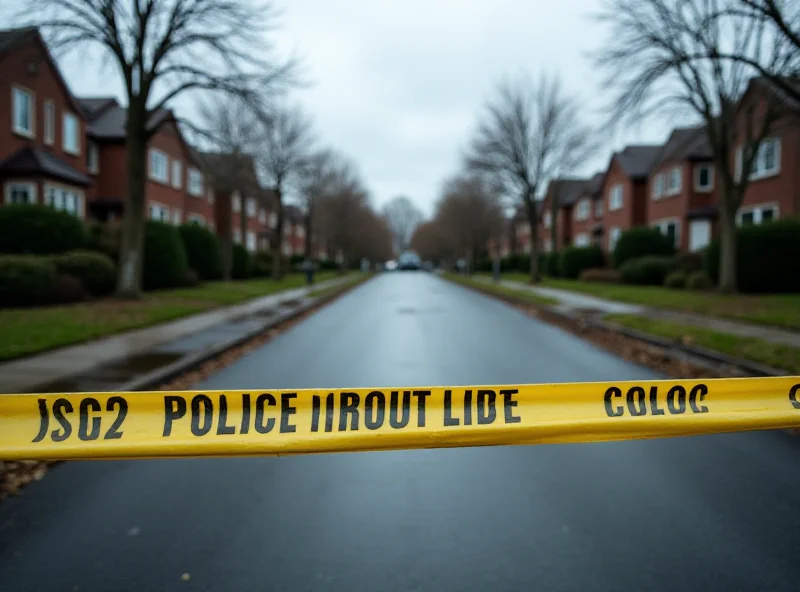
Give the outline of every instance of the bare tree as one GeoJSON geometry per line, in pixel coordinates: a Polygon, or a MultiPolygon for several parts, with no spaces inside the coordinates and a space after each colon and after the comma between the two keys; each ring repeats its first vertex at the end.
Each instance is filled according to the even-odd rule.
{"type": "Polygon", "coordinates": [[[311,121],[300,109],[283,106],[276,109],[272,115],[261,123],[260,142],[256,157],[259,169],[274,194],[276,215],[275,242],[276,246],[273,250],[273,278],[279,280],[282,276],[281,254],[283,242],[284,213],[283,209],[285,196],[288,190],[296,186],[300,181],[308,165],[312,149],[313,138],[311,121]]]}
{"type": "Polygon", "coordinates": [[[524,209],[531,232],[530,282],[538,282],[540,277],[538,266],[538,222],[541,211],[536,199],[548,180],[579,162],[578,156],[586,151],[591,135],[581,135],[584,128],[577,117],[575,104],[564,92],[558,79],[542,76],[537,85],[525,78],[501,83],[495,97],[487,104],[467,153],[467,163],[470,168],[487,175],[517,205],[524,209]]]}
{"type": "Polygon", "coordinates": [[[390,201],[383,209],[383,214],[391,230],[394,241],[394,248],[399,252],[405,251],[408,246],[413,233],[418,224],[422,221],[423,217],[420,211],[408,197],[404,196],[397,196],[390,201]]]}
{"type": "Polygon", "coordinates": [[[258,139],[258,130],[256,114],[242,101],[236,98],[217,97],[200,105],[200,111],[203,122],[202,127],[196,130],[204,139],[214,147],[215,152],[203,154],[206,172],[219,194],[215,197],[222,212],[217,230],[221,242],[223,279],[230,281],[232,272],[232,195],[237,192],[241,196],[240,223],[240,232],[243,239],[247,236],[247,222],[244,201],[246,195],[261,196],[253,168],[252,154],[256,147],[258,139]]]}
{"type": "Polygon", "coordinates": [[[654,114],[694,112],[703,122],[712,152],[719,192],[719,215],[721,235],[720,289],[728,293],[736,290],[736,267],[735,218],[742,201],[761,142],[769,132],[779,114],[774,92],[764,86],[751,101],[741,102],[751,77],[756,71],[747,61],[720,58],[723,53],[748,57],[749,61],[770,65],[782,51],[781,44],[767,31],[765,22],[729,9],[736,0],[607,0],[601,20],[610,24],[609,41],[595,60],[607,71],[606,88],[612,91],[609,108],[611,123],[618,125],[637,121],[654,114]],[[740,155],[736,154],[738,144],[743,146],[740,155]]]}
{"type": "Polygon", "coordinates": [[[337,156],[331,149],[321,149],[310,156],[299,194],[300,203],[304,211],[305,241],[305,257],[312,257],[313,246],[317,237],[318,221],[318,204],[334,182],[335,168],[337,156]]]}
{"type": "Polygon", "coordinates": [[[268,57],[269,46],[264,36],[272,27],[275,13],[269,4],[247,0],[136,0],[129,2],[118,0],[25,0],[21,18],[30,24],[42,28],[51,47],[58,53],[81,47],[98,46],[117,68],[124,82],[127,100],[127,200],[124,215],[117,293],[120,297],[135,298],[141,294],[143,231],[145,213],[146,146],[153,131],[148,125],[153,115],[177,97],[189,91],[206,90],[238,97],[258,112],[268,113],[271,98],[288,83],[294,69],[291,62],[278,65],[268,57]]]}

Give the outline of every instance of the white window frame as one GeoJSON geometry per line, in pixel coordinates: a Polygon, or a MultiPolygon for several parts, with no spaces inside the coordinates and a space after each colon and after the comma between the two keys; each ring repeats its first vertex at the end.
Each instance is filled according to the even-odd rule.
{"type": "Polygon", "coordinates": [[[583,221],[588,219],[590,215],[591,211],[591,205],[587,199],[583,199],[579,201],[577,206],[575,210],[575,220],[579,221],[583,221]]]}
{"type": "Polygon", "coordinates": [[[183,185],[183,166],[181,160],[173,159],[171,167],[171,186],[175,189],[181,189],[183,185]]]}
{"type": "MultiPolygon", "coordinates": [[[[753,161],[753,170],[750,174],[749,181],[755,181],[776,176],[780,174],[781,170],[782,146],[782,139],[779,137],[770,137],[764,139],[759,145],[757,153],[753,161]],[[764,165],[766,149],[767,144],[775,144],[775,166],[770,169],[766,169],[764,165]]],[[[743,165],[743,154],[744,146],[740,146],[736,151],[735,166],[735,177],[738,181],[741,177],[743,165]]]]}
{"type": "Polygon", "coordinates": [[[232,210],[235,214],[241,211],[241,197],[240,192],[236,191],[231,194],[232,206],[232,210]]]}
{"type": "Polygon", "coordinates": [[[54,184],[46,184],[44,187],[44,204],[61,211],[65,211],[82,219],[84,216],[84,192],[72,187],[54,184]],[[66,207],[66,197],[69,193],[74,199],[74,209],[72,210],[66,207]],[[60,195],[56,193],[60,191],[60,195]]]}
{"type": "Polygon", "coordinates": [[[148,216],[150,220],[153,220],[166,223],[171,223],[171,215],[169,207],[165,206],[165,205],[158,202],[150,202],[148,205],[148,216]],[[154,211],[159,212],[159,217],[154,217],[153,215],[154,211]]]}
{"type": "Polygon", "coordinates": [[[707,163],[705,164],[697,164],[694,168],[694,188],[695,192],[701,192],[705,193],[713,191],[714,185],[714,169],[713,164],[707,163]],[[708,178],[709,182],[708,185],[704,186],[700,184],[700,174],[703,169],[708,170],[708,178]]]}
{"type": "Polygon", "coordinates": [[[277,224],[277,214],[274,212],[270,214],[269,223],[270,228],[276,228],[277,224]]]}
{"type": "Polygon", "coordinates": [[[4,189],[4,200],[7,205],[12,205],[11,196],[13,188],[26,187],[29,191],[29,199],[28,204],[38,204],[37,195],[37,184],[29,181],[12,181],[14,180],[5,182],[4,189]]]}
{"type": "Polygon", "coordinates": [[[188,170],[188,191],[190,195],[197,197],[203,197],[203,176],[201,171],[191,166],[188,170]]]}
{"type": "Polygon", "coordinates": [[[543,224],[544,228],[550,228],[552,224],[552,218],[551,213],[550,211],[546,211],[543,216],[543,224]]]}
{"type": "Polygon", "coordinates": [[[659,199],[664,195],[665,185],[665,177],[663,172],[657,174],[654,178],[653,185],[652,197],[655,201],[659,199]]]}
{"type": "Polygon", "coordinates": [[[675,224],[675,243],[674,245],[676,249],[680,249],[681,243],[681,234],[682,230],[681,225],[681,219],[677,217],[669,217],[653,221],[651,225],[653,228],[657,228],[662,234],[667,235],[667,229],[670,224],[675,224]]]}
{"type": "Polygon", "coordinates": [[[168,184],[169,180],[170,165],[168,155],[164,152],[155,148],[150,148],[148,156],[148,160],[149,178],[154,181],[164,184],[168,184]],[[156,161],[156,157],[163,157],[163,172],[156,169],[160,168],[155,166],[156,161]]]}
{"type": "Polygon", "coordinates": [[[48,99],[44,101],[44,113],[43,117],[44,123],[44,129],[43,140],[46,145],[54,146],[55,140],[55,123],[56,115],[55,104],[53,100],[48,99]]]}
{"type": "Polygon", "coordinates": [[[759,225],[763,223],[763,212],[768,209],[774,210],[772,221],[780,220],[780,208],[778,202],[766,202],[750,206],[741,207],[736,215],[736,222],[737,226],[741,226],[743,223],[743,216],[747,213],[753,213],[753,225],[759,225]]]}
{"type": "Polygon", "coordinates": [[[240,228],[234,228],[232,233],[234,242],[237,244],[241,244],[241,233],[239,229],[240,228]]]}
{"type": "Polygon", "coordinates": [[[598,198],[595,202],[594,209],[594,214],[595,218],[601,218],[603,215],[603,200],[598,198]]]}
{"type": "Polygon", "coordinates": [[[621,228],[617,227],[610,227],[608,235],[608,248],[609,252],[613,251],[621,235],[621,228]]]}
{"type": "Polygon", "coordinates": [[[35,127],[36,119],[35,114],[36,96],[35,91],[13,84],[11,86],[11,124],[13,133],[29,138],[35,138],[35,127]],[[26,96],[29,101],[29,129],[22,128],[17,126],[16,107],[17,93],[26,96]]]}
{"type": "Polygon", "coordinates": [[[305,230],[303,226],[299,224],[297,225],[296,226],[296,234],[298,239],[304,239],[305,237],[305,230]]]}
{"type": "Polygon", "coordinates": [[[256,206],[256,201],[252,198],[246,198],[246,212],[248,218],[252,218],[256,216],[257,207],[256,206]]]}
{"type": "Polygon", "coordinates": [[[614,211],[621,210],[624,206],[624,192],[623,185],[619,183],[611,187],[609,194],[609,211],[614,211]]]}
{"type": "Polygon", "coordinates": [[[264,208],[259,208],[258,217],[258,222],[262,224],[265,224],[267,220],[266,211],[264,208]]]}
{"type": "Polygon", "coordinates": [[[246,247],[248,251],[253,252],[257,251],[257,237],[255,232],[248,230],[246,234],[246,247]]]}
{"type": "Polygon", "coordinates": [[[88,172],[91,174],[99,174],[99,150],[98,146],[95,142],[89,141],[87,147],[87,162],[88,172]]]}
{"type": "Polygon", "coordinates": [[[590,245],[590,239],[588,233],[579,233],[575,235],[574,246],[579,247],[584,247],[590,245]]]}
{"type": "Polygon", "coordinates": [[[77,156],[81,155],[81,129],[80,120],[76,114],[69,112],[64,112],[62,118],[62,148],[65,153],[77,156]],[[71,143],[72,139],[69,130],[69,123],[74,123],[74,145],[71,143]]]}
{"type": "Polygon", "coordinates": [[[681,166],[676,166],[669,169],[667,177],[666,196],[674,196],[680,194],[682,187],[683,170],[681,166]],[[673,181],[677,179],[677,183],[673,186],[673,181]]]}

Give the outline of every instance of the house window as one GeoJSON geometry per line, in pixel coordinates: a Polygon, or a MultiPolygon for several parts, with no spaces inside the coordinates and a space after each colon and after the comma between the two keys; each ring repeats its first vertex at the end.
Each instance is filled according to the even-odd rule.
{"type": "Polygon", "coordinates": [[[190,195],[200,197],[203,195],[203,178],[202,173],[198,170],[190,167],[188,181],[189,185],[189,191],[190,195]]]}
{"type": "Polygon", "coordinates": [[[264,224],[266,223],[266,210],[262,208],[261,210],[260,208],[258,215],[258,219],[259,223],[264,224]]]}
{"type": "Polygon", "coordinates": [[[603,213],[603,203],[602,199],[598,199],[595,203],[595,217],[598,218],[602,217],[603,213]]]}
{"type": "Polygon", "coordinates": [[[680,167],[673,167],[669,172],[668,180],[667,195],[671,196],[680,193],[682,184],[682,172],[680,167]]]}
{"type": "Polygon", "coordinates": [[[177,160],[173,160],[172,165],[171,178],[172,187],[176,189],[181,189],[182,185],[182,163],[177,160]]]}
{"type": "Polygon", "coordinates": [[[609,199],[609,211],[620,210],[623,206],[623,187],[620,183],[611,188],[609,199]]]}
{"type": "Polygon", "coordinates": [[[676,248],[680,248],[680,220],[675,219],[659,221],[653,225],[660,230],[662,234],[668,237],[676,248]]]}
{"type": "Polygon", "coordinates": [[[661,198],[664,194],[664,181],[665,181],[663,173],[660,173],[655,176],[654,181],[652,195],[653,199],[657,199],[661,198]]]}
{"type": "Polygon", "coordinates": [[[17,87],[12,87],[13,116],[12,129],[15,133],[30,137],[34,137],[34,101],[32,93],[17,87]]]}
{"type": "Polygon", "coordinates": [[[257,247],[256,242],[256,235],[253,231],[248,231],[246,235],[246,247],[248,251],[255,251],[257,247]]]}
{"type": "Polygon", "coordinates": [[[277,217],[276,213],[272,213],[270,216],[270,221],[269,223],[271,228],[276,228],[277,226],[277,217]]]}
{"type": "Polygon", "coordinates": [[[205,226],[206,222],[205,217],[199,214],[194,213],[187,215],[187,222],[197,224],[201,226],[205,226]]]}
{"type": "Polygon", "coordinates": [[[246,201],[247,216],[252,218],[256,216],[256,203],[254,199],[248,198],[246,201]]]}
{"type": "Polygon", "coordinates": [[[296,229],[296,233],[298,238],[300,239],[304,239],[305,235],[305,230],[303,226],[297,224],[296,229]]]}
{"type": "Polygon", "coordinates": [[[63,150],[68,153],[75,155],[80,154],[80,129],[78,117],[71,113],[64,113],[63,118],[63,150]]]}
{"type": "Polygon", "coordinates": [[[609,231],[609,251],[613,251],[618,240],[621,234],[621,229],[617,227],[612,227],[609,231]]]}
{"type": "Polygon", "coordinates": [[[779,210],[777,204],[765,204],[761,205],[743,208],[737,214],[737,224],[741,226],[760,224],[773,221],[779,219],[779,210]]]}
{"type": "Polygon", "coordinates": [[[695,166],[695,190],[704,192],[709,191],[713,188],[713,167],[708,164],[704,164],[695,166]]]}
{"type": "Polygon", "coordinates": [[[46,100],[44,104],[44,143],[48,145],[53,145],[55,138],[55,107],[52,100],[46,100]]]}
{"type": "Polygon", "coordinates": [[[157,203],[151,203],[149,206],[149,211],[150,219],[155,221],[159,221],[168,223],[170,220],[170,213],[169,208],[157,203]]]}
{"type": "Polygon", "coordinates": [[[543,218],[543,222],[544,228],[550,228],[552,223],[551,211],[550,213],[549,211],[544,213],[543,218]]]}
{"type": "MultiPolygon", "coordinates": [[[[751,181],[776,175],[780,172],[781,148],[781,142],[780,138],[767,138],[761,142],[755,157],[753,161],[750,176],[751,181]]],[[[740,178],[743,164],[743,147],[740,147],[736,153],[735,171],[737,180],[740,178]]]]}
{"type": "Polygon", "coordinates": [[[292,250],[291,246],[288,242],[284,242],[283,247],[283,252],[285,256],[291,256],[292,252],[292,250]]]}
{"type": "Polygon", "coordinates": [[[575,219],[578,220],[587,220],[590,214],[591,208],[590,204],[588,200],[582,200],[578,203],[578,207],[576,208],[575,219]]]}
{"type": "Polygon", "coordinates": [[[238,244],[239,243],[241,242],[241,233],[239,229],[238,228],[233,230],[233,236],[234,242],[238,244]]]}
{"type": "Polygon", "coordinates": [[[87,164],[89,172],[96,175],[99,171],[99,157],[98,146],[93,142],[89,142],[87,150],[87,164]]]}
{"type": "Polygon", "coordinates": [[[241,208],[240,196],[238,192],[235,192],[232,196],[232,204],[233,212],[240,212],[241,208]]]}
{"type": "Polygon", "coordinates": [[[182,220],[182,214],[181,210],[175,208],[172,212],[172,223],[175,225],[180,225],[182,220]]]}
{"type": "Polygon", "coordinates": [[[9,205],[14,204],[36,204],[36,186],[32,183],[10,183],[5,185],[5,203],[9,205]]]}
{"type": "Polygon", "coordinates": [[[575,238],[574,245],[578,247],[584,247],[590,245],[589,235],[586,233],[578,233],[575,238]]]}
{"type": "Polygon", "coordinates": [[[46,186],[45,191],[46,204],[57,210],[65,211],[76,216],[81,216],[82,210],[82,197],[77,191],[50,186],[46,186]]]}
{"type": "Polygon", "coordinates": [[[150,179],[163,183],[168,183],[168,158],[166,154],[156,149],[150,149],[150,179]]]}

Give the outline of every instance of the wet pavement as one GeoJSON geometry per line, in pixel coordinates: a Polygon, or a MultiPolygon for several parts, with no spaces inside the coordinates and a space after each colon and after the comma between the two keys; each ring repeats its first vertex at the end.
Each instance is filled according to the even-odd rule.
{"type": "MultiPolygon", "coordinates": [[[[800,579],[800,441],[781,433],[750,433],[703,437],[581,445],[456,449],[320,455],[282,458],[214,459],[66,463],[17,498],[0,503],[0,591],[247,590],[409,591],[414,590],[797,590],[800,579]]],[[[208,380],[201,388],[378,386],[648,379],[655,375],[487,297],[424,273],[395,273],[368,282],[208,380]]]]}

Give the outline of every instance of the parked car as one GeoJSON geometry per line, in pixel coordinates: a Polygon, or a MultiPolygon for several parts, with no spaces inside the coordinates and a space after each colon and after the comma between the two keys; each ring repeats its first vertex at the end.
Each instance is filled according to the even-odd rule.
{"type": "Polygon", "coordinates": [[[419,257],[415,252],[411,251],[407,251],[400,255],[399,262],[399,270],[419,270],[421,267],[421,261],[419,257]]]}

